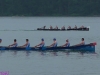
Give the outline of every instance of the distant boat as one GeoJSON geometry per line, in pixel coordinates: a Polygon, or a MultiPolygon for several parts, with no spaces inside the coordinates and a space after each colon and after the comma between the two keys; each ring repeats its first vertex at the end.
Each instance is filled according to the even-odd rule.
{"type": "Polygon", "coordinates": [[[67,29],[47,29],[37,28],[37,30],[48,31],[73,31],[71,30],[76,31],[89,31],[89,28],[81,28],[73,29],[75,28],[67,29]]]}

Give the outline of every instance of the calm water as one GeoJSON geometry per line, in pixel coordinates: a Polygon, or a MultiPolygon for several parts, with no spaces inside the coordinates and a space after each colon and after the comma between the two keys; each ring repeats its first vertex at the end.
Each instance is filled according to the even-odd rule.
{"type": "Polygon", "coordinates": [[[66,39],[70,39],[69,40],[71,44],[72,45],[76,44],[80,42],[82,37],[84,37],[86,43],[97,42],[96,51],[97,54],[86,54],[82,55],[78,53],[71,53],[68,55],[65,53],[61,52],[57,52],[56,54],[49,52],[45,53],[37,52],[32,52],[28,53],[21,51],[23,52],[15,52],[9,51],[1,52],[0,55],[0,72],[3,71],[9,71],[9,74],[12,75],[100,75],[100,65],[99,67],[100,61],[100,41],[99,43],[100,37],[99,31],[100,29],[100,17],[0,17],[0,38],[4,39],[3,40],[3,41],[0,45],[3,46],[8,46],[8,45],[13,43],[13,39],[17,38],[18,44],[19,46],[24,44],[25,43],[25,39],[27,38],[30,40],[31,46],[34,46],[41,42],[41,38],[44,38],[45,40],[46,45],[50,45],[53,41],[51,40],[55,37],[57,39],[58,45],[60,45],[64,44],[66,39]],[[76,25],[79,27],[83,25],[86,26],[90,26],[90,31],[50,31],[30,31],[42,26],[46,25],[47,27],[48,28],[51,24],[54,28],[57,25],[60,29],[64,24],[67,28],[69,25],[73,27],[76,25]]]}

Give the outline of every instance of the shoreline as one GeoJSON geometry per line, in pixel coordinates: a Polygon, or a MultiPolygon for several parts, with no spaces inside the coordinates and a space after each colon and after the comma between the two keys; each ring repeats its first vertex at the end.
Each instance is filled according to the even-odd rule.
{"type": "Polygon", "coordinates": [[[1,17],[100,17],[100,16],[0,16],[1,17]]]}

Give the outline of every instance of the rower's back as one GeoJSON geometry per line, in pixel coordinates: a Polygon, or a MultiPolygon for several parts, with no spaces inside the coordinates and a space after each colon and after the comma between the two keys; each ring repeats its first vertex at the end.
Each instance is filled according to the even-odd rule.
{"type": "Polygon", "coordinates": [[[66,43],[66,47],[69,47],[70,45],[70,44],[67,38],[66,43]]]}
{"type": "Polygon", "coordinates": [[[85,42],[83,37],[82,40],[81,45],[85,45],[85,42]]]}
{"type": "Polygon", "coordinates": [[[17,41],[18,40],[14,39],[14,43],[13,47],[17,47],[18,45],[17,41]]]}
{"type": "Polygon", "coordinates": [[[57,47],[57,42],[55,38],[53,39],[54,43],[53,47],[57,47]]]}
{"type": "Polygon", "coordinates": [[[44,47],[45,45],[44,39],[42,37],[41,42],[42,40],[40,47],[44,47]]]}
{"type": "Polygon", "coordinates": [[[26,48],[29,48],[30,46],[29,40],[27,38],[26,41],[27,45],[26,48]]]}

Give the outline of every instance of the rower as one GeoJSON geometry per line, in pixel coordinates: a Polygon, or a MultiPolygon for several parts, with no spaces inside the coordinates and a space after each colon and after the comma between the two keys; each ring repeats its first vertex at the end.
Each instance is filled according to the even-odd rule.
{"type": "Polygon", "coordinates": [[[60,29],[65,29],[65,26],[64,26],[60,29]]]}
{"type": "Polygon", "coordinates": [[[71,26],[68,26],[68,29],[71,29],[71,26]]]}
{"type": "Polygon", "coordinates": [[[49,46],[50,47],[57,47],[57,45],[56,38],[53,39],[54,43],[49,46]]]}
{"type": "Polygon", "coordinates": [[[70,45],[69,41],[67,40],[69,39],[67,39],[65,44],[60,47],[69,47],[70,45]]]}
{"type": "Polygon", "coordinates": [[[75,25],[74,29],[77,29],[77,26],[75,25]]]}
{"type": "Polygon", "coordinates": [[[43,29],[47,28],[45,27],[47,26],[43,26],[43,29]]]}
{"type": "Polygon", "coordinates": [[[55,29],[58,29],[58,26],[56,26],[55,29]]]}
{"type": "Polygon", "coordinates": [[[81,43],[76,45],[76,46],[85,45],[85,42],[83,37],[81,40],[81,43]]]}
{"type": "Polygon", "coordinates": [[[14,43],[8,46],[11,47],[12,46],[13,47],[17,47],[18,45],[16,41],[18,40],[14,39],[14,43]]]}
{"type": "Polygon", "coordinates": [[[38,47],[44,47],[45,43],[43,38],[41,40],[41,43],[35,46],[36,47],[40,46],[38,47]]]}
{"type": "Polygon", "coordinates": [[[26,44],[25,44],[22,46],[20,47],[24,47],[29,48],[30,46],[29,40],[27,38],[26,40],[26,44]]]}
{"type": "Polygon", "coordinates": [[[0,44],[2,41],[2,39],[0,39],[0,44]]]}
{"type": "Polygon", "coordinates": [[[50,29],[54,29],[53,28],[50,24],[50,29]]]}
{"type": "Polygon", "coordinates": [[[85,28],[83,25],[79,28],[85,28]]]}

